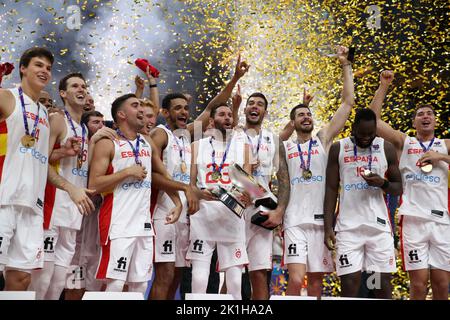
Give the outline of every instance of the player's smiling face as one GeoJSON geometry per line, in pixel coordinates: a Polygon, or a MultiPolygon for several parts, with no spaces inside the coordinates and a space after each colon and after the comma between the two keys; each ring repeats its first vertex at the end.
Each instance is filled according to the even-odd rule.
{"type": "Polygon", "coordinates": [[[266,108],[264,99],[260,97],[250,97],[249,99],[246,106],[244,110],[244,113],[246,117],[246,122],[255,125],[261,124],[263,120],[266,113],[266,108]]]}

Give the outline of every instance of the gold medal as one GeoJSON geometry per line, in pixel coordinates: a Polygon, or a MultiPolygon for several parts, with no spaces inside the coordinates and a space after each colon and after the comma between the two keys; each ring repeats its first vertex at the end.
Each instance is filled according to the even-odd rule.
{"type": "Polygon", "coordinates": [[[83,162],[82,158],[83,157],[79,156],[77,158],[77,169],[81,169],[83,162]]]}
{"type": "Polygon", "coordinates": [[[430,173],[433,169],[433,165],[430,163],[426,163],[426,164],[421,166],[420,168],[422,171],[422,172],[426,173],[430,173]]]}
{"type": "Polygon", "coordinates": [[[180,168],[182,173],[186,173],[187,171],[187,166],[184,160],[181,162],[180,168]]]}
{"type": "Polygon", "coordinates": [[[33,136],[29,135],[25,135],[21,138],[21,142],[24,147],[29,148],[33,147],[35,144],[36,140],[33,136]]]}
{"type": "Polygon", "coordinates": [[[211,177],[213,181],[217,181],[221,179],[222,176],[220,172],[216,171],[214,171],[211,175],[211,177]]]}
{"type": "Polygon", "coordinates": [[[372,172],[370,170],[366,169],[365,169],[363,173],[364,173],[364,176],[368,176],[368,177],[372,175],[372,172]]]}
{"type": "Polygon", "coordinates": [[[311,170],[307,169],[303,170],[303,171],[302,175],[305,180],[310,180],[312,178],[312,174],[311,170]]]}

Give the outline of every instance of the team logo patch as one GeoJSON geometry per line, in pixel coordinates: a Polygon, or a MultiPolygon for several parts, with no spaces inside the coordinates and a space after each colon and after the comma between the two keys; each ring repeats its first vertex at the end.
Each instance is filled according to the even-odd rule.
{"type": "Polygon", "coordinates": [[[235,252],[235,257],[238,259],[242,258],[241,257],[241,250],[240,249],[236,249],[235,252]]]}

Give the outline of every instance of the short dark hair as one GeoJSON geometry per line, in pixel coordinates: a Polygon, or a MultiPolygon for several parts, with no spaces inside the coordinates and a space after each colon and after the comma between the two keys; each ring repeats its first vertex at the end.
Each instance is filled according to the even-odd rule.
{"type": "Polygon", "coordinates": [[[130,98],[136,98],[136,95],[132,93],[129,93],[116,98],[112,104],[111,113],[113,119],[117,124],[117,113],[125,101],[130,98]]]}
{"type": "Polygon", "coordinates": [[[22,79],[23,75],[20,69],[21,66],[28,67],[29,64],[32,58],[37,57],[43,57],[49,60],[52,65],[54,61],[54,57],[52,53],[47,49],[42,47],[34,47],[26,50],[22,55],[20,59],[19,65],[19,69],[20,79],[22,79]]]}
{"type": "Polygon", "coordinates": [[[187,101],[189,101],[188,100],[184,94],[177,92],[175,93],[170,93],[165,96],[162,101],[162,108],[167,110],[170,108],[171,100],[179,98],[183,99],[187,101]]]}
{"type": "Polygon", "coordinates": [[[87,125],[91,117],[104,117],[104,115],[98,111],[94,110],[86,112],[85,111],[82,115],[81,120],[81,124],[87,125]]]}
{"type": "Polygon", "coordinates": [[[358,125],[361,121],[374,121],[376,124],[376,115],[374,111],[370,109],[366,108],[361,108],[363,109],[358,109],[356,112],[354,120],[354,126],[358,125]]]}
{"type": "Polygon", "coordinates": [[[248,102],[250,98],[255,97],[259,97],[263,99],[265,103],[265,108],[267,111],[268,103],[268,102],[264,94],[263,94],[259,92],[254,92],[256,93],[253,93],[249,96],[247,100],[246,105],[248,105],[248,102]]]}
{"type": "Polygon", "coordinates": [[[67,91],[67,83],[68,79],[75,77],[77,77],[81,79],[86,82],[86,81],[82,74],[77,72],[78,73],[71,73],[62,78],[59,83],[59,90],[67,91]]]}
{"type": "Polygon", "coordinates": [[[432,110],[433,114],[435,114],[435,111],[433,105],[429,104],[421,104],[423,105],[418,105],[415,107],[412,119],[414,120],[417,114],[418,110],[424,108],[428,108],[432,110]]]}
{"type": "Polygon", "coordinates": [[[225,103],[220,103],[216,105],[214,105],[211,109],[210,114],[210,118],[214,118],[215,115],[217,111],[217,109],[224,106],[229,108],[232,109],[225,103]]]}
{"type": "Polygon", "coordinates": [[[291,120],[295,120],[295,116],[296,110],[302,108],[307,108],[310,112],[310,108],[307,105],[303,104],[300,104],[296,105],[292,110],[291,108],[290,114],[290,118],[291,120]]]}

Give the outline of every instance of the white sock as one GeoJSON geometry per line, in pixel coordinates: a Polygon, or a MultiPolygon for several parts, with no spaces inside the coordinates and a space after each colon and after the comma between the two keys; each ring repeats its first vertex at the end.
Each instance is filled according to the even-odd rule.
{"type": "Polygon", "coordinates": [[[55,265],[54,270],[53,276],[51,280],[49,288],[45,297],[46,300],[59,300],[60,296],[64,289],[66,284],[66,280],[68,275],[67,272],[68,268],[63,266],[55,265]]]}
{"type": "Polygon", "coordinates": [[[232,294],[235,300],[242,300],[241,292],[242,272],[242,266],[240,265],[238,266],[234,266],[229,268],[225,270],[225,278],[227,289],[227,293],[232,294]]]}
{"type": "Polygon", "coordinates": [[[31,271],[31,281],[30,285],[28,289],[30,291],[36,291],[36,300],[43,300],[46,295],[49,288],[50,282],[52,278],[54,270],[54,261],[45,261],[43,269],[35,270],[31,271]]]}
{"type": "Polygon", "coordinates": [[[114,279],[107,279],[107,285],[105,291],[106,292],[122,292],[125,282],[126,281],[114,279]]]}
{"type": "Polygon", "coordinates": [[[210,262],[194,260],[191,261],[192,269],[192,293],[206,293],[208,282],[209,275],[210,271],[210,262]]]}

